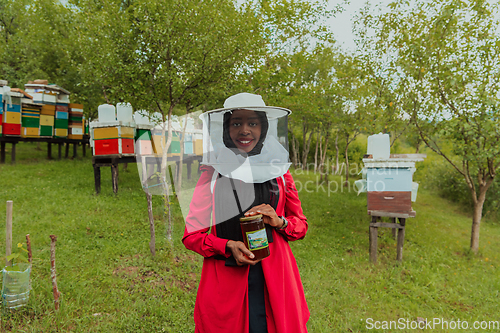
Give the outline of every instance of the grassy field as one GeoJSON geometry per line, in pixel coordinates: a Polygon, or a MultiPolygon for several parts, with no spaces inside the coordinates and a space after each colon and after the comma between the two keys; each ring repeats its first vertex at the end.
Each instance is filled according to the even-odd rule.
{"type": "MultiPolygon", "coordinates": [[[[18,163],[0,165],[0,215],[5,216],[5,201],[14,200],[13,243],[24,242],[27,232],[31,235],[34,259],[32,277],[33,288],[28,306],[17,310],[1,310],[0,332],[194,332],[193,312],[202,261],[201,257],[185,249],[180,241],[183,230],[183,221],[179,210],[175,210],[174,241],[172,248],[166,240],[161,199],[155,196],[154,201],[157,235],[157,255],[153,258],[149,252],[149,231],[145,196],[141,188],[136,167],[132,164],[125,170],[120,166],[119,193],[114,195],[111,188],[111,174],[109,168],[102,168],[102,193],[94,195],[93,172],[90,157],[47,162],[45,147],[39,152],[34,144],[19,144],[17,149],[18,163]],[[57,235],[56,258],[58,286],[62,294],[61,309],[54,311],[50,273],[50,234],[57,235]]],[[[484,221],[481,227],[481,248],[476,256],[468,251],[471,220],[456,204],[441,199],[425,189],[420,191],[414,207],[418,216],[407,221],[403,262],[397,265],[395,242],[389,229],[381,229],[379,233],[379,264],[375,266],[368,261],[368,217],[366,213],[366,194],[357,195],[353,190],[335,185],[342,183],[339,177],[333,177],[330,189],[316,186],[317,175],[296,171],[294,177],[302,187],[300,194],[304,210],[309,222],[309,232],[305,239],[291,244],[299,266],[311,314],[308,326],[310,332],[412,332],[412,329],[368,329],[369,324],[378,321],[415,321],[419,318],[469,321],[469,332],[485,332],[498,330],[472,330],[473,321],[498,321],[500,225],[497,221],[484,221]]],[[[433,332],[452,332],[438,324],[433,332]]],[[[0,251],[4,252],[5,242],[0,239],[0,251]]]]}

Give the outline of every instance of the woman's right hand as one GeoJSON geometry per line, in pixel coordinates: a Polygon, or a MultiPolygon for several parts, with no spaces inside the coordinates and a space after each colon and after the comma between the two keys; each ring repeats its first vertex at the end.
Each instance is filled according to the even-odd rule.
{"type": "Polygon", "coordinates": [[[226,244],[226,249],[230,251],[235,259],[238,266],[249,265],[255,265],[263,259],[257,260],[252,260],[255,256],[251,251],[247,249],[244,243],[240,241],[235,241],[229,240],[226,244]]]}

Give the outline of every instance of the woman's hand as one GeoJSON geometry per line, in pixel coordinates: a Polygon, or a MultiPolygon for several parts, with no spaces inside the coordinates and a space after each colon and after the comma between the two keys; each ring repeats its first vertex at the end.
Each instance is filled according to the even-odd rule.
{"type": "Polygon", "coordinates": [[[246,215],[244,216],[251,216],[261,214],[263,215],[263,223],[268,224],[273,227],[280,228],[284,225],[284,221],[276,214],[276,212],[273,207],[268,204],[262,204],[252,208],[244,214],[246,215]]]}
{"type": "Polygon", "coordinates": [[[226,244],[226,249],[230,250],[232,254],[235,259],[238,266],[249,265],[255,265],[263,259],[257,260],[252,260],[255,256],[251,251],[247,249],[244,243],[240,241],[235,241],[229,240],[226,244]]]}

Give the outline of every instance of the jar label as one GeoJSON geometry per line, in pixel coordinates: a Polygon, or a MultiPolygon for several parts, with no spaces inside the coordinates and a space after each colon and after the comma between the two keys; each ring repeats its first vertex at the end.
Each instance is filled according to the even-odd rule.
{"type": "Polygon", "coordinates": [[[267,239],[266,228],[259,230],[256,231],[246,232],[249,248],[251,250],[257,250],[262,249],[268,247],[268,241],[267,239]]]}

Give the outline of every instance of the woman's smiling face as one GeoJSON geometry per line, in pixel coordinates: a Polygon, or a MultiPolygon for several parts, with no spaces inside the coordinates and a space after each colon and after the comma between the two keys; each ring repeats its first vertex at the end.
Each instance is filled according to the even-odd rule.
{"type": "Polygon", "coordinates": [[[256,113],[250,110],[241,109],[233,111],[229,123],[229,131],[230,137],[238,149],[242,152],[248,153],[255,147],[259,140],[261,135],[262,125],[256,113]]]}

